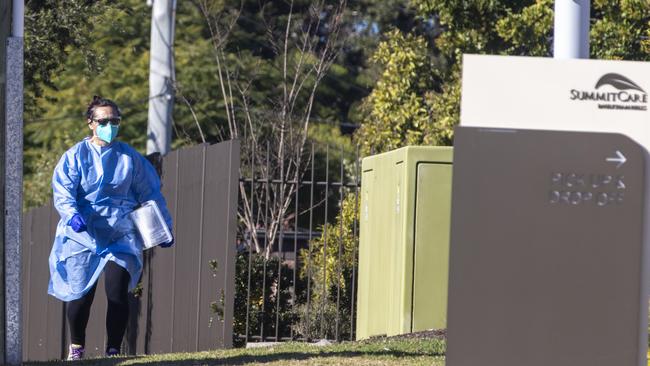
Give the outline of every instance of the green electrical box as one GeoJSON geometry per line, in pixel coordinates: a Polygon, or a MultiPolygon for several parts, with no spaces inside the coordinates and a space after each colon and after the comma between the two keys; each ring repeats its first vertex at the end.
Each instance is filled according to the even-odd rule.
{"type": "Polygon", "coordinates": [[[406,147],[389,152],[365,158],[362,163],[362,179],[356,339],[361,339],[381,335],[389,336],[432,329],[446,328],[449,246],[453,149],[449,147],[406,147]]]}

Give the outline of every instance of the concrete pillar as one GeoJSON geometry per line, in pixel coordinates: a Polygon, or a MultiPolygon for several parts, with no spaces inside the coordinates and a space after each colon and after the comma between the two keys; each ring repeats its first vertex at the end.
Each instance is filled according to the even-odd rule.
{"type": "Polygon", "coordinates": [[[12,365],[20,365],[22,361],[21,297],[21,253],[22,197],[23,153],[23,37],[10,37],[7,41],[7,72],[5,122],[5,189],[4,204],[5,208],[4,253],[5,313],[5,364],[12,365]]]}
{"type": "Polygon", "coordinates": [[[4,133],[4,169],[2,173],[4,177],[4,229],[3,233],[4,255],[4,337],[3,341],[4,365],[20,365],[22,361],[21,269],[22,199],[23,153],[23,50],[24,0],[13,0],[11,7],[12,11],[11,20],[11,35],[6,38],[6,43],[2,45],[5,49],[4,74],[6,78],[4,85],[4,133]]]}

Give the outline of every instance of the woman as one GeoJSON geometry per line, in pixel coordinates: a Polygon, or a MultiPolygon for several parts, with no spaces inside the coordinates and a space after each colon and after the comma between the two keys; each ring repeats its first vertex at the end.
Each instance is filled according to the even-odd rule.
{"type": "MultiPolygon", "coordinates": [[[[85,343],[85,332],[98,278],[103,271],[108,304],[106,320],[107,337],[106,356],[118,355],[128,319],[128,292],[136,286],[142,271],[142,240],[137,236],[129,215],[139,204],[149,200],[156,201],[170,229],[171,218],[160,190],[160,181],[154,168],[148,161],[128,144],[115,140],[121,121],[120,109],[113,101],[96,96],[89,105],[86,113],[87,123],[93,134],[68,150],[61,158],[54,171],[52,181],[54,204],[61,217],[58,224],[52,250],[49,257],[50,277],[48,293],[67,303],[67,314],[71,336],[68,360],[83,359],[85,343]]],[[[173,245],[173,240],[160,246],[167,247],[173,245]]]]}

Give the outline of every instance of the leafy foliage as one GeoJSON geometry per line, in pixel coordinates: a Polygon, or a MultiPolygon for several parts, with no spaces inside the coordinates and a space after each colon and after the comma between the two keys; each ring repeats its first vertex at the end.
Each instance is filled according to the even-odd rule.
{"type": "Polygon", "coordinates": [[[507,43],[503,53],[511,55],[534,56],[538,56],[542,57],[551,55],[551,36],[550,32],[553,25],[553,0],[539,0],[529,6],[525,7],[518,12],[510,12],[504,17],[498,20],[496,27],[496,31],[499,37],[507,43]]]}
{"type": "Polygon", "coordinates": [[[650,2],[643,0],[593,0],[592,5],[592,24],[590,33],[591,55],[595,58],[646,61],[650,60],[650,2]]]}
{"type": "Polygon", "coordinates": [[[389,151],[405,145],[420,145],[424,143],[428,128],[431,124],[427,93],[434,86],[433,81],[432,65],[427,54],[427,44],[424,38],[409,34],[405,35],[394,29],[388,35],[387,40],[380,44],[372,59],[383,70],[375,87],[371,93],[365,100],[363,109],[366,121],[356,133],[356,137],[360,144],[364,153],[389,151]]]}
{"type": "Polygon", "coordinates": [[[103,1],[72,0],[64,2],[54,0],[26,1],[25,28],[24,71],[25,99],[25,109],[28,115],[37,114],[40,110],[37,103],[38,98],[43,97],[43,87],[55,88],[56,84],[51,78],[70,55],[72,49],[82,50],[78,56],[88,71],[97,71],[101,62],[94,50],[88,47],[91,42],[94,26],[99,14],[104,13],[106,6],[103,1]]]}

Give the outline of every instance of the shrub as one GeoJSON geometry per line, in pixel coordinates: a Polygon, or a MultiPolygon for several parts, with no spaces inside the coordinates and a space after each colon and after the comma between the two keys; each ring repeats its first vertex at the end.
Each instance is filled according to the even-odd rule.
{"type": "MultiPolygon", "coordinates": [[[[245,338],[240,337],[246,335],[246,319],[248,307],[249,325],[248,336],[260,336],[263,329],[263,338],[276,336],[276,320],[278,327],[278,337],[292,337],[292,331],[291,326],[296,319],[293,309],[294,301],[292,295],[294,290],[293,277],[293,268],[289,267],[284,260],[275,256],[265,259],[264,255],[253,253],[250,259],[250,304],[248,300],[248,284],[249,256],[248,252],[237,253],[235,280],[235,293],[233,335],[233,345],[238,346],[245,345],[245,338]],[[278,293],[278,267],[279,263],[281,267],[280,290],[278,293]]],[[[301,287],[300,281],[297,286],[301,287]]],[[[296,298],[297,303],[301,300],[296,298]]]]}

